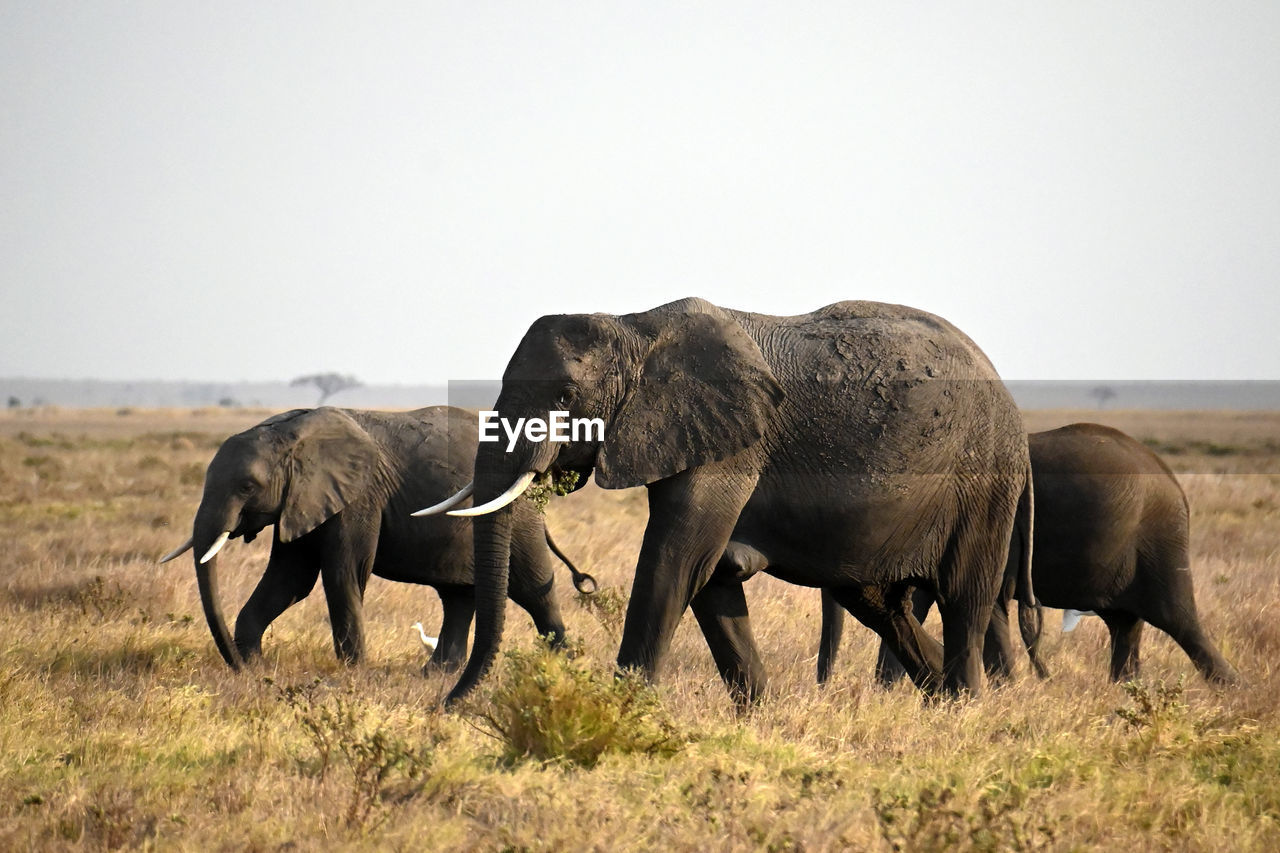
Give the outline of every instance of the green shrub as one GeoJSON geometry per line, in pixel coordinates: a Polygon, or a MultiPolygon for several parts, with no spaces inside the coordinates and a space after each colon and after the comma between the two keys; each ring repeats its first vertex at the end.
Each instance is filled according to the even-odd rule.
{"type": "Polygon", "coordinates": [[[683,745],[652,688],[637,674],[618,675],[589,667],[584,658],[540,648],[532,651],[508,651],[487,704],[472,710],[483,728],[503,743],[502,759],[509,764],[523,760],[560,761],[592,768],[607,752],[670,755],[683,745]]]}

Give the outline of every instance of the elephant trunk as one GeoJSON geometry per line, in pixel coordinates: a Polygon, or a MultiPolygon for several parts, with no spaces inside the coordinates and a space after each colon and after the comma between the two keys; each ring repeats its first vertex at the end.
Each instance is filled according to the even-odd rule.
{"type": "MultiPolygon", "coordinates": [[[[515,507],[509,503],[500,508],[475,517],[473,522],[475,601],[475,630],[474,643],[464,671],[446,699],[446,705],[458,701],[468,694],[488,672],[497,656],[504,626],[515,507]]],[[[476,503],[482,504],[505,492],[528,472],[545,470],[553,456],[545,445],[525,443],[508,454],[498,449],[483,448],[477,455],[475,483],[476,503]]]]}
{"type": "Polygon", "coordinates": [[[475,558],[475,639],[467,664],[460,678],[446,699],[446,704],[450,704],[466,696],[487,673],[496,658],[503,632],[508,588],[513,519],[513,509],[509,506],[495,512],[476,518],[474,522],[475,558]]]}
{"type": "Polygon", "coordinates": [[[231,528],[229,523],[212,519],[203,509],[197,515],[193,537],[193,551],[198,586],[203,610],[217,648],[228,665],[237,670],[242,667],[243,661],[233,641],[221,611],[218,589],[217,555],[204,558],[231,528]]]}

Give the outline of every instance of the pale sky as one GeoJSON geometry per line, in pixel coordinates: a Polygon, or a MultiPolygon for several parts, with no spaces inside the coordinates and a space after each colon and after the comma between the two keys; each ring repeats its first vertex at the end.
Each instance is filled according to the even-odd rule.
{"type": "Polygon", "coordinates": [[[545,313],[637,311],[691,294],[744,310],[787,315],[854,298],[906,303],[943,315],[974,337],[1008,379],[1280,379],[1280,2],[751,3],[123,2],[0,0],[0,376],[124,379],[281,380],[326,369],[355,374],[368,384],[498,377],[528,324],[545,313]]]}

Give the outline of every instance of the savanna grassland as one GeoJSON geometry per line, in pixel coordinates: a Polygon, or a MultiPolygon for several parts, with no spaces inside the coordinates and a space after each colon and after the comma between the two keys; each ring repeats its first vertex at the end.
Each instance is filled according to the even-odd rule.
{"type": "MultiPolygon", "coordinates": [[[[439,626],[441,606],[430,589],[371,579],[366,601],[369,660],[355,669],[335,663],[321,590],[279,618],[264,640],[265,662],[239,674],[222,664],[203,621],[190,556],[162,566],[155,561],[188,536],[206,465],[222,439],[264,417],[256,411],[7,411],[0,420],[0,850],[30,849],[797,850],[869,849],[1277,850],[1280,842],[1280,414],[1030,413],[1033,430],[1081,419],[1103,420],[1149,442],[1177,471],[1191,503],[1195,584],[1205,626],[1247,682],[1222,691],[1203,683],[1173,642],[1149,627],[1144,635],[1142,680],[1123,686],[1107,682],[1108,638],[1097,618],[1063,636],[1056,611],[1046,617],[1048,683],[1027,676],[972,701],[929,706],[906,684],[886,693],[868,682],[875,651],[870,633],[850,622],[836,679],[822,690],[813,683],[819,619],[818,592],[760,577],[747,584],[756,635],[771,669],[771,696],[749,715],[736,718],[692,617],[685,616],[657,690],[611,676],[623,610],[646,513],[644,493],[586,489],[546,509],[559,544],[603,586],[589,607],[578,602],[564,572],[557,578],[575,657],[543,654],[526,613],[511,605],[500,667],[459,714],[436,709],[453,677],[420,672],[426,654],[409,625],[439,626]]],[[[221,557],[223,607],[232,618],[262,573],[271,537],[230,544],[221,557]]]]}

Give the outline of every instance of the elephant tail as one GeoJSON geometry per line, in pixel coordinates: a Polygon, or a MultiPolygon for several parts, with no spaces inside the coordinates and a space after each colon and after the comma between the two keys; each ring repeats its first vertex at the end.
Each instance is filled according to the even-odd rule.
{"type": "Polygon", "coordinates": [[[1047,668],[1040,659],[1039,646],[1042,630],[1042,609],[1034,594],[1032,578],[1032,563],[1034,520],[1034,496],[1032,486],[1032,472],[1028,465],[1023,491],[1019,499],[1015,520],[1014,542],[1019,552],[1010,558],[1018,560],[1015,596],[1018,602],[1018,617],[1020,632],[1030,662],[1037,677],[1043,679],[1049,676],[1047,668]]]}
{"type": "Polygon", "coordinates": [[[571,573],[575,590],[584,595],[590,595],[595,593],[598,588],[597,581],[589,574],[579,571],[573,563],[556,544],[552,538],[549,531],[544,524],[544,536],[547,544],[552,553],[568,568],[571,573]]]}
{"type": "Polygon", "coordinates": [[[1032,562],[1034,519],[1034,497],[1032,487],[1032,473],[1029,463],[1025,475],[1023,490],[1018,501],[1015,517],[1015,537],[1019,543],[1019,552],[1016,557],[1018,561],[1016,589],[1015,595],[1020,605],[1031,607],[1038,605],[1034,592],[1032,578],[1032,562]]]}

